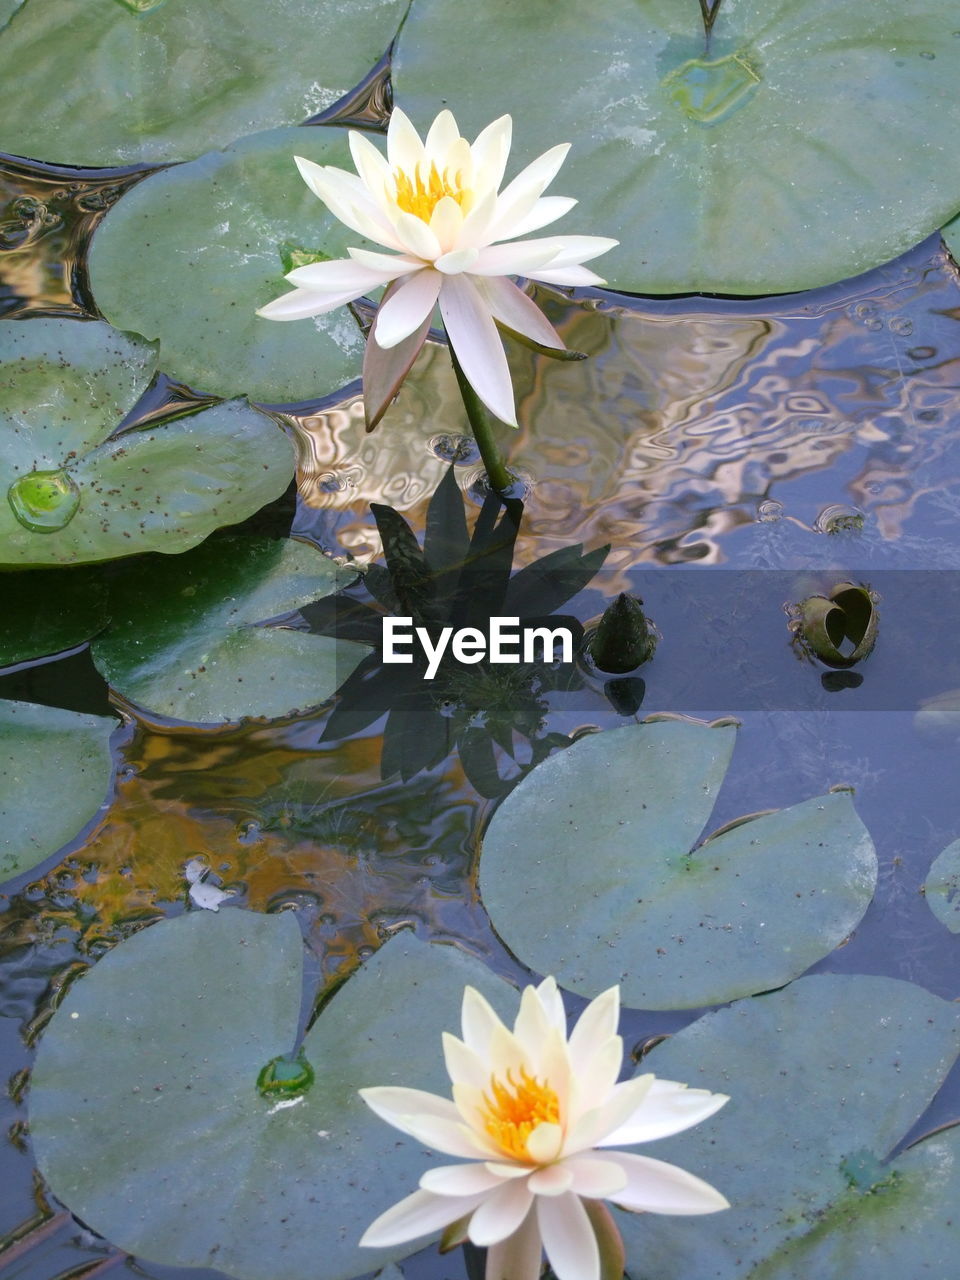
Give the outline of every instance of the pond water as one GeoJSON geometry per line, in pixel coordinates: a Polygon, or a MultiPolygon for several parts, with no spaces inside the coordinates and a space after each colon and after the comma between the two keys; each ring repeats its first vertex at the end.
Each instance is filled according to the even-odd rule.
{"type": "MultiPolygon", "coordinates": [[[[511,351],[521,430],[500,437],[527,485],[515,567],[573,543],[612,546],[604,567],[567,608],[586,624],[621,590],[641,597],[663,637],[629,708],[613,706],[598,675],[547,698],[540,736],[609,728],[659,712],[741,721],[738,748],[710,826],[848,785],[880,856],[879,889],[860,927],[814,971],[892,975],[955,999],[958,939],[933,917],[920,890],[933,859],[960,834],[955,785],[960,754],[960,696],[939,715],[934,701],[960,688],[960,279],[937,236],[887,266],[823,290],[771,299],[633,298],[595,290],[572,302],[540,290],[544,307],[570,347],[589,353],[589,361],[565,366],[511,351]],[[805,659],[793,644],[787,607],[844,579],[870,585],[880,618],[876,650],[846,677],[805,659]]],[[[401,926],[428,940],[455,942],[517,982],[527,974],[493,932],[476,887],[478,843],[495,803],[475,788],[456,753],[407,782],[380,779],[383,719],[346,740],[319,742],[330,708],[295,719],[214,731],[177,727],[110,698],[83,645],[60,660],[26,663],[0,676],[0,695],[123,718],[113,744],[118,771],[109,810],[79,839],[0,894],[0,1062],[12,1085],[4,1099],[0,1178],[7,1187],[0,1224],[11,1279],[62,1280],[123,1268],[161,1280],[219,1275],[136,1262],[90,1234],[47,1196],[36,1176],[26,1127],[25,1084],[37,1038],[71,982],[117,942],[155,920],[185,911],[185,860],[202,856],[232,898],[227,908],[296,912],[309,946],[311,983],[324,991],[401,926]]],[[[381,551],[369,503],[390,504],[422,535],[428,502],[453,460],[472,522],[479,510],[478,466],[444,347],[429,346],[377,433],[367,437],[356,387],[330,403],[282,414],[298,442],[300,486],[247,527],[298,535],[364,564],[381,551]]],[[[90,314],[82,254],[92,225],[126,179],[39,170],[12,160],[3,173],[7,236],[4,304],[8,317],[90,314]]],[[[440,1260],[432,1248],[402,1267],[406,1280],[459,1280],[465,1274],[459,1253],[440,1260]]],[[[627,1043],[680,1029],[696,1012],[633,1012],[627,1043]]],[[[960,1117],[960,1075],[956,1070],[914,1133],[960,1117]]],[[[165,381],[129,419],[136,422],[172,392],[165,381]]],[[[497,762],[504,780],[521,774],[501,751],[497,762]]]]}

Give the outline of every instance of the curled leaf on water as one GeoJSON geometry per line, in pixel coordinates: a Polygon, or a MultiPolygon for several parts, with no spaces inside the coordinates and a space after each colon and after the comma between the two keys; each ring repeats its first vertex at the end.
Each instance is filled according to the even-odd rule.
{"type": "Polygon", "coordinates": [[[852,667],[870,654],[876,642],[878,631],[878,616],[875,597],[866,584],[842,582],[832,587],[827,594],[810,596],[796,606],[794,642],[799,653],[812,661],[816,659],[833,668],[852,667]]]}

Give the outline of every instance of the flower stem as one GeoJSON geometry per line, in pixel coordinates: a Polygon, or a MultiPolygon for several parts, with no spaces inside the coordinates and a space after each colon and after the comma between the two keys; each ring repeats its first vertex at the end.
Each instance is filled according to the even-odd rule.
{"type": "Polygon", "coordinates": [[[494,440],[489,417],[474,389],[467,379],[451,345],[450,353],[459,388],[469,422],[492,489],[503,496],[513,483],[515,478],[508,470],[494,440]]]}

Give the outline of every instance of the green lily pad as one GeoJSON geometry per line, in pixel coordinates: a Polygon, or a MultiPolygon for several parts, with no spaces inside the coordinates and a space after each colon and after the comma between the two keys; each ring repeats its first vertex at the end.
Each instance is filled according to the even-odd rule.
{"type": "Polygon", "coordinates": [[[388,47],[402,19],[408,0],[368,0],[347,6],[303,0],[209,0],[191,5],[182,0],[86,0],[46,0],[40,5],[28,3],[0,33],[0,79],[17,86],[5,104],[0,149],[50,162],[97,165],[183,160],[256,129],[298,124],[332,105],[366,75],[388,47]]]}
{"type": "Polygon", "coordinates": [[[932,863],[924,888],[926,900],[933,914],[953,933],[960,933],[960,839],[946,847],[932,863]]]}
{"type": "Polygon", "coordinates": [[[325,702],[370,649],[364,645],[314,635],[288,627],[256,625],[334,592],[354,577],[312,547],[295,541],[252,538],[222,538],[205,544],[186,556],[156,561],[147,571],[140,562],[114,583],[111,593],[112,624],[92,645],[92,658],[104,678],[127,699],[155,714],[192,723],[225,723],[248,717],[275,718],[325,702]]]}
{"type": "Polygon", "coordinates": [[[928,1138],[888,1163],[883,1163],[926,1108],[960,1051],[960,1008],[915,986],[885,977],[824,975],[800,979],[783,991],[740,1003],[699,1020],[651,1052],[639,1070],[730,1094],[731,1100],[716,1116],[684,1134],[642,1149],[704,1177],[730,1200],[732,1209],[704,1218],[617,1215],[627,1243],[628,1272],[639,1280],[681,1280],[708,1276],[713,1280],[809,1280],[813,1277],[874,1280],[953,1275],[956,1261],[956,1208],[960,1194],[960,1128],[928,1138]]]}
{"type": "Polygon", "coordinates": [[[540,0],[416,0],[401,33],[392,69],[396,100],[421,128],[444,106],[450,106],[468,137],[505,111],[515,118],[519,164],[565,140],[574,146],[554,189],[581,201],[557,228],[618,237],[622,243],[595,264],[614,288],[647,293],[699,291],[756,294],[805,289],[862,272],[907,250],[950,218],[960,205],[960,175],[951,161],[960,124],[960,102],[954,90],[960,70],[960,44],[954,0],[857,0],[724,0],[707,49],[696,0],[608,0],[600,7],[540,0]],[[544,74],[529,74],[532,47],[544,74]]]}
{"type": "Polygon", "coordinates": [[[113,771],[108,739],[118,723],[110,718],[84,714],[24,702],[0,701],[0,879],[7,879],[40,863],[75,837],[103,805],[113,771]],[[51,792],[55,792],[56,802],[51,804],[51,792]]]}
{"type": "Polygon", "coordinates": [[[106,623],[106,590],[98,570],[77,568],[64,570],[44,570],[0,574],[0,596],[5,603],[0,622],[0,668],[35,658],[63,652],[87,640],[106,623]]]}
{"type": "Polygon", "coordinates": [[[195,545],[220,526],[240,521],[283,493],[293,474],[294,448],[272,420],[243,402],[219,404],[190,416],[157,420],[144,427],[110,436],[151,380],[157,363],[153,346],[100,322],[35,318],[27,322],[0,322],[4,356],[0,369],[0,564],[25,567],[97,561],[155,549],[174,554],[195,545]]]}
{"type": "Polygon", "coordinates": [[[689,852],[711,811],[733,749],[735,729],[668,720],[624,727],[586,737],[540,764],[520,782],[495,813],[482,843],[480,890],[497,932],[523,963],[590,997],[619,981],[627,1004],[648,1009],[687,1008],[726,1001],[785,983],[834,949],[859,922],[874,892],[878,865],[873,845],[846,793],[831,794],[726,827],[689,852]]]}
{"type": "Polygon", "coordinates": [[[295,920],[288,912],[268,917],[224,908],[218,914],[202,911],[156,924],[121,944],[72,987],[41,1042],[31,1082],[31,1133],[39,1166],[53,1193],[94,1230],[143,1259],[175,1266],[213,1267],[241,1280],[298,1280],[321,1273],[325,1280],[345,1280],[412,1252],[409,1243],[389,1250],[358,1249],[357,1240],[372,1220],[414,1186],[431,1158],[420,1143],[398,1134],[369,1111],[356,1094],[360,1087],[398,1083],[447,1093],[440,1033],[457,1026],[463,986],[471,983],[501,1007],[514,992],[476,960],[450,947],[425,944],[405,933],[392,939],[339,989],[306,1037],[302,1050],[316,1077],[312,1088],[292,1099],[259,1094],[256,1079],[269,1060],[293,1050],[301,998],[302,945],[295,920]]]}
{"type": "Polygon", "coordinates": [[[311,247],[333,258],[346,257],[347,246],[367,243],[336,220],[300,177],[293,156],[300,155],[321,164],[353,169],[344,134],[326,128],[277,130],[256,135],[188,164],[153,175],[128,192],[111,210],[95,234],[90,253],[91,284],[98,307],[113,324],[159,340],[162,366],[169,374],[205,393],[228,396],[244,394],[257,402],[275,404],[321,398],[361,375],[364,346],[362,331],[345,306],[311,321],[275,322],[256,315],[257,308],[290,290],[283,261],[290,244],[311,247]]]}

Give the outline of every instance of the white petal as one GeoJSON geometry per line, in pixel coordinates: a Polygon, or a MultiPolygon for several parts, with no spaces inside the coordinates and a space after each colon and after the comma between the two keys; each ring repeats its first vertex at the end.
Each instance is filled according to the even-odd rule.
{"type": "Polygon", "coordinates": [[[416,330],[430,314],[436,304],[443,277],[435,271],[425,268],[408,276],[402,281],[395,294],[382,304],[377,313],[372,335],[379,346],[387,349],[396,345],[416,330]]]}
{"type": "Polygon", "coordinates": [[[623,1058],[623,1043],[620,1036],[612,1036],[596,1045],[589,1057],[585,1048],[577,1067],[572,1067],[573,1077],[577,1088],[576,1105],[577,1114],[574,1120],[612,1095],[622,1068],[623,1058]]]}
{"type": "Polygon", "coordinates": [[[353,290],[333,295],[305,289],[295,289],[268,303],[263,307],[257,310],[256,314],[264,318],[281,321],[292,321],[327,313],[353,300],[359,295],[353,290]]]}
{"type": "Polygon", "coordinates": [[[504,115],[491,123],[478,135],[471,148],[474,165],[474,184],[477,189],[497,191],[502,180],[511,145],[512,135],[512,120],[510,115],[504,115]]]}
{"type": "Polygon", "coordinates": [[[565,1036],[566,1032],[566,1014],[562,999],[555,978],[548,976],[538,986],[537,991],[549,1019],[554,1026],[565,1036]]]}
{"type": "Polygon", "coordinates": [[[541,1269],[542,1247],[536,1212],[531,1210],[524,1221],[514,1234],[503,1241],[490,1247],[487,1256],[485,1280],[539,1280],[541,1269]]]}
{"type": "Polygon", "coordinates": [[[570,1156],[560,1167],[568,1168],[572,1179],[571,1188],[577,1195],[592,1199],[616,1198],[616,1194],[626,1186],[628,1179],[625,1171],[618,1162],[609,1160],[606,1153],[602,1153],[570,1156]]]}
{"type": "Polygon", "coordinates": [[[581,1014],[571,1033],[569,1042],[571,1058],[575,1070],[592,1056],[598,1043],[606,1041],[616,1036],[620,1013],[620,987],[614,986],[599,995],[588,1004],[581,1014]]]}
{"type": "Polygon", "coordinates": [[[625,1189],[614,1193],[610,1198],[617,1204],[634,1211],[681,1215],[695,1215],[712,1213],[729,1207],[729,1203],[718,1191],[703,1180],[672,1164],[631,1153],[619,1152],[606,1152],[605,1158],[620,1165],[628,1179],[625,1189]]]}
{"type": "MultiPolygon", "coordinates": [[[[550,264],[551,269],[579,264],[607,252],[618,245],[619,241],[610,238],[594,236],[561,236],[546,237],[544,240],[557,248],[558,252],[550,264]]],[[[527,244],[536,244],[540,241],[528,241],[527,244]]]]}
{"type": "Polygon", "coordinates": [[[573,1172],[563,1163],[556,1163],[547,1165],[531,1174],[527,1184],[530,1190],[536,1195],[544,1195],[549,1196],[563,1194],[572,1188],[574,1180],[573,1172]]]}
{"type": "Polygon", "coordinates": [[[463,1122],[453,1102],[419,1090],[391,1087],[360,1089],[360,1096],[375,1113],[399,1130],[446,1154],[471,1159],[486,1159],[492,1152],[478,1142],[463,1122]]]}
{"type": "Polygon", "coordinates": [[[402,255],[383,254],[360,248],[348,248],[348,253],[352,259],[371,270],[393,270],[393,278],[412,271],[423,269],[423,263],[418,259],[402,255]]]}
{"type": "MultiPolygon", "coordinates": [[[[492,1172],[487,1164],[459,1164],[431,1168],[421,1176],[419,1185],[423,1189],[442,1196],[470,1196],[489,1193],[502,1185],[504,1180],[492,1172]]],[[[625,1176],[620,1185],[626,1181],[625,1176]]]]}
{"type": "Polygon", "coordinates": [[[545,189],[556,175],[570,148],[569,144],[562,144],[551,149],[533,161],[500,193],[491,237],[494,241],[509,238],[515,234],[514,227],[520,224],[530,213],[545,189]]]}
{"type": "Polygon", "coordinates": [[[442,1037],[446,1068],[451,1081],[455,1084],[467,1084],[479,1090],[488,1089],[490,1081],[489,1065],[475,1052],[453,1035],[445,1032],[442,1037]]]}
{"type": "Polygon", "coordinates": [[[504,1240],[516,1231],[528,1214],[534,1198],[524,1181],[513,1180],[503,1184],[485,1199],[475,1212],[469,1224],[469,1239],[478,1246],[489,1246],[504,1240]]]}
{"type": "Polygon", "coordinates": [[[655,1140],[678,1133],[701,1122],[714,1114],[730,1099],[725,1095],[704,1090],[688,1088],[681,1083],[655,1078],[646,1096],[632,1116],[596,1145],[622,1146],[655,1140]]]}
{"type": "Polygon", "coordinates": [[[601,286],[606,284],[606,280],[585,266],[577,265],[555,269],[551,266],[540,268],[521,273],[526,275],[533,280],[556,285],[574,287],[580,287],[601,286]]]}
{"type": "Polygon", "coordinates": [[[564,1135],[561,1126],[557,1124],[542,1122],[533,1129],[527,1139],[526,1146],[530,1159],[539,1164],[545,1164],[556,1159],[563,1146],[564,1135]]]}
{"type": "Polygon", "coordinates": [[[468,381],[486,407],[506,424],[517,425],[512,383],[505,353],[493,320],[467,275],[445,276],[439,299],[441,312],[448,337],[468,381]]]}
{"type": "Polygon", "coordinates": [[[375,201],[379,204],[387,199],[387,188],[392,179],[392,172],[386,159],[370,140],[360,133],[351,130],[348,135],[350,149],[358,174],[375,201]]]}
{"type": "Polygon", "coordinates": [[[464,219],[460,204],[451,196],[444,196],[437,202],[430,219],[430,228],[436,237],[443,254],[448,254],[458,247],[458,243],[464,219]]]}
{"type": "MultiPolygon", "coordinates": [[[[513,282],[503,277],[477,277],[477,287],[484,298],[494,318],[511,329],[528,337],[544,346],[560,350],[565,349],[563,340],[536,304],[513,282]]],[[[560,1002],[560,1017],[563,1018],[563,1006],[560,1002]]]]}
{"type": "Polygon", "coordinates": [[[506,1164],[495,1161],[487,1161],[485,1167],[502,1179],[511,1178],[524,1177],[528,1176],[530,1172],[530,1168],[529,1164],[506,1164]]]}
{"type": "Polygon", "coordinates": [[[556,253],[551,241],[542,239],[535,241],[521,241],[489,246],[482,248],[475,264],[471,269],[471,274],[487,276],[530,275],[551,263],[556,253]]]}
{"type": "Polygon", "coordinates": [[[360,1245],[366,1247],[389,1247],[431,1234],[473,1211],[483,1198],[478,1196],[466,1197],[436,1196],[426,1191],[418,1190],[393,1206],[374,1221],[361,1238],[360,1245]]]}
{"type": "Polygon", "coordinates": [[[388,161],[391,169],[399,168],[411,174],[424,157],[424,147],[419,135],[407,116],[399,107],[393,107],[387,133],[388,161]]]}
{"type": "Polygon", "coordinates": [[[392,215],[393,225],[397,235],[402,244],[404,251],[431,263],[442,254],[438,239],[427,223],[415,215],[401,210],[395,210],[392,215]]]}
{"type": "Polygon", "coordinates": [[[653,1076],[647,1074],[617,1085],[609,1096],[597,1107],[583,1113],[576,1120],[567,1135],[566,1150],[572,1153],[597,1146],[612,1133],[620,1128],[637,1111],[652,1083],[653,1076]]]}
{"type": "Polygon", "coordinates": [[[556,1033],[556,1029],[552,1027],[536,988],[528,985],[524,990],[521,997],[520,1008],[514,1023],[514,1034],[526,1053],[535,1061],[538,1059],[540,1046],[548,1035],[556,1033]]]}
{"type": "Polygon", "coordinates": [[[489,243],[489,228],[496,212],[497,200],[495,192],[490,191],[485,194],[480,194],[464,219],[459,238],[460,247],[474,247],[481,248],[489,243]]]}
{"type": "Polygon", "coordinates": [[[539,1198],[536,1202],[538,1224],[549,1261],[558,1280],[599,1280],[599,1253],[595,1235],[585,1210],[579,1198],[570,1191],[560,1196],[539,1198]]]}
{"type": "Polygon", "coordinates": [[[465,989],[462,1003],[461,1022],[464,1043],[484,1060],[489,1060],[490,1044],[493,1031],[496,1026],[504,1026],[500,1019],[484,996],[474,988],[468,985],[465,989]]]}
{"type": "Polygon", "coordinates": [[[403,248],[386,215],[386,209],[376,202],[359,177],[331,166],[320,166],[302,157],[294,156],[295,161],[303,178],[312,191],[326,204],[331,213],[346,225],[360,234],[394,249],[403,248]]]}
{"type": "Polygon", "coordinates": [[[449,275],[459,274],[470,269],[476,261],[479,253],[478,249],[470,248],[463,248],[445,254],[438,258],[434,264],[437,270],[449,275]]]}
{"type": "Polygon", "coordinates": [[[351,259],[325,261],[308,264],[294,269],[285,278],[299,288],[311,289],[318,292],[340,293],[352,288],[355,296],[360,296],[369,290],[387,282],[397,274],[391,267],[395,260],[383,255],[391,264],[390,270],[373,270],[351,259]]]}
{"type": "Polygon", "coordinates": [[[541,197],[535,204],[526,217],[515,224],[512,231],[514,237],[523,236],[550,224],[566,214],[579,202],[575,198],[553,196],[551,197],[541,197]]]}
{"type": "Polygon", "coordinates": [[[424,157],[427,167],[432,163],[436,163],[441,173],[447,162],[447,155],[460,138],[460,130],[451,111],[444,109],[437,116],[431,125],[424,141],[424,157]]]}

